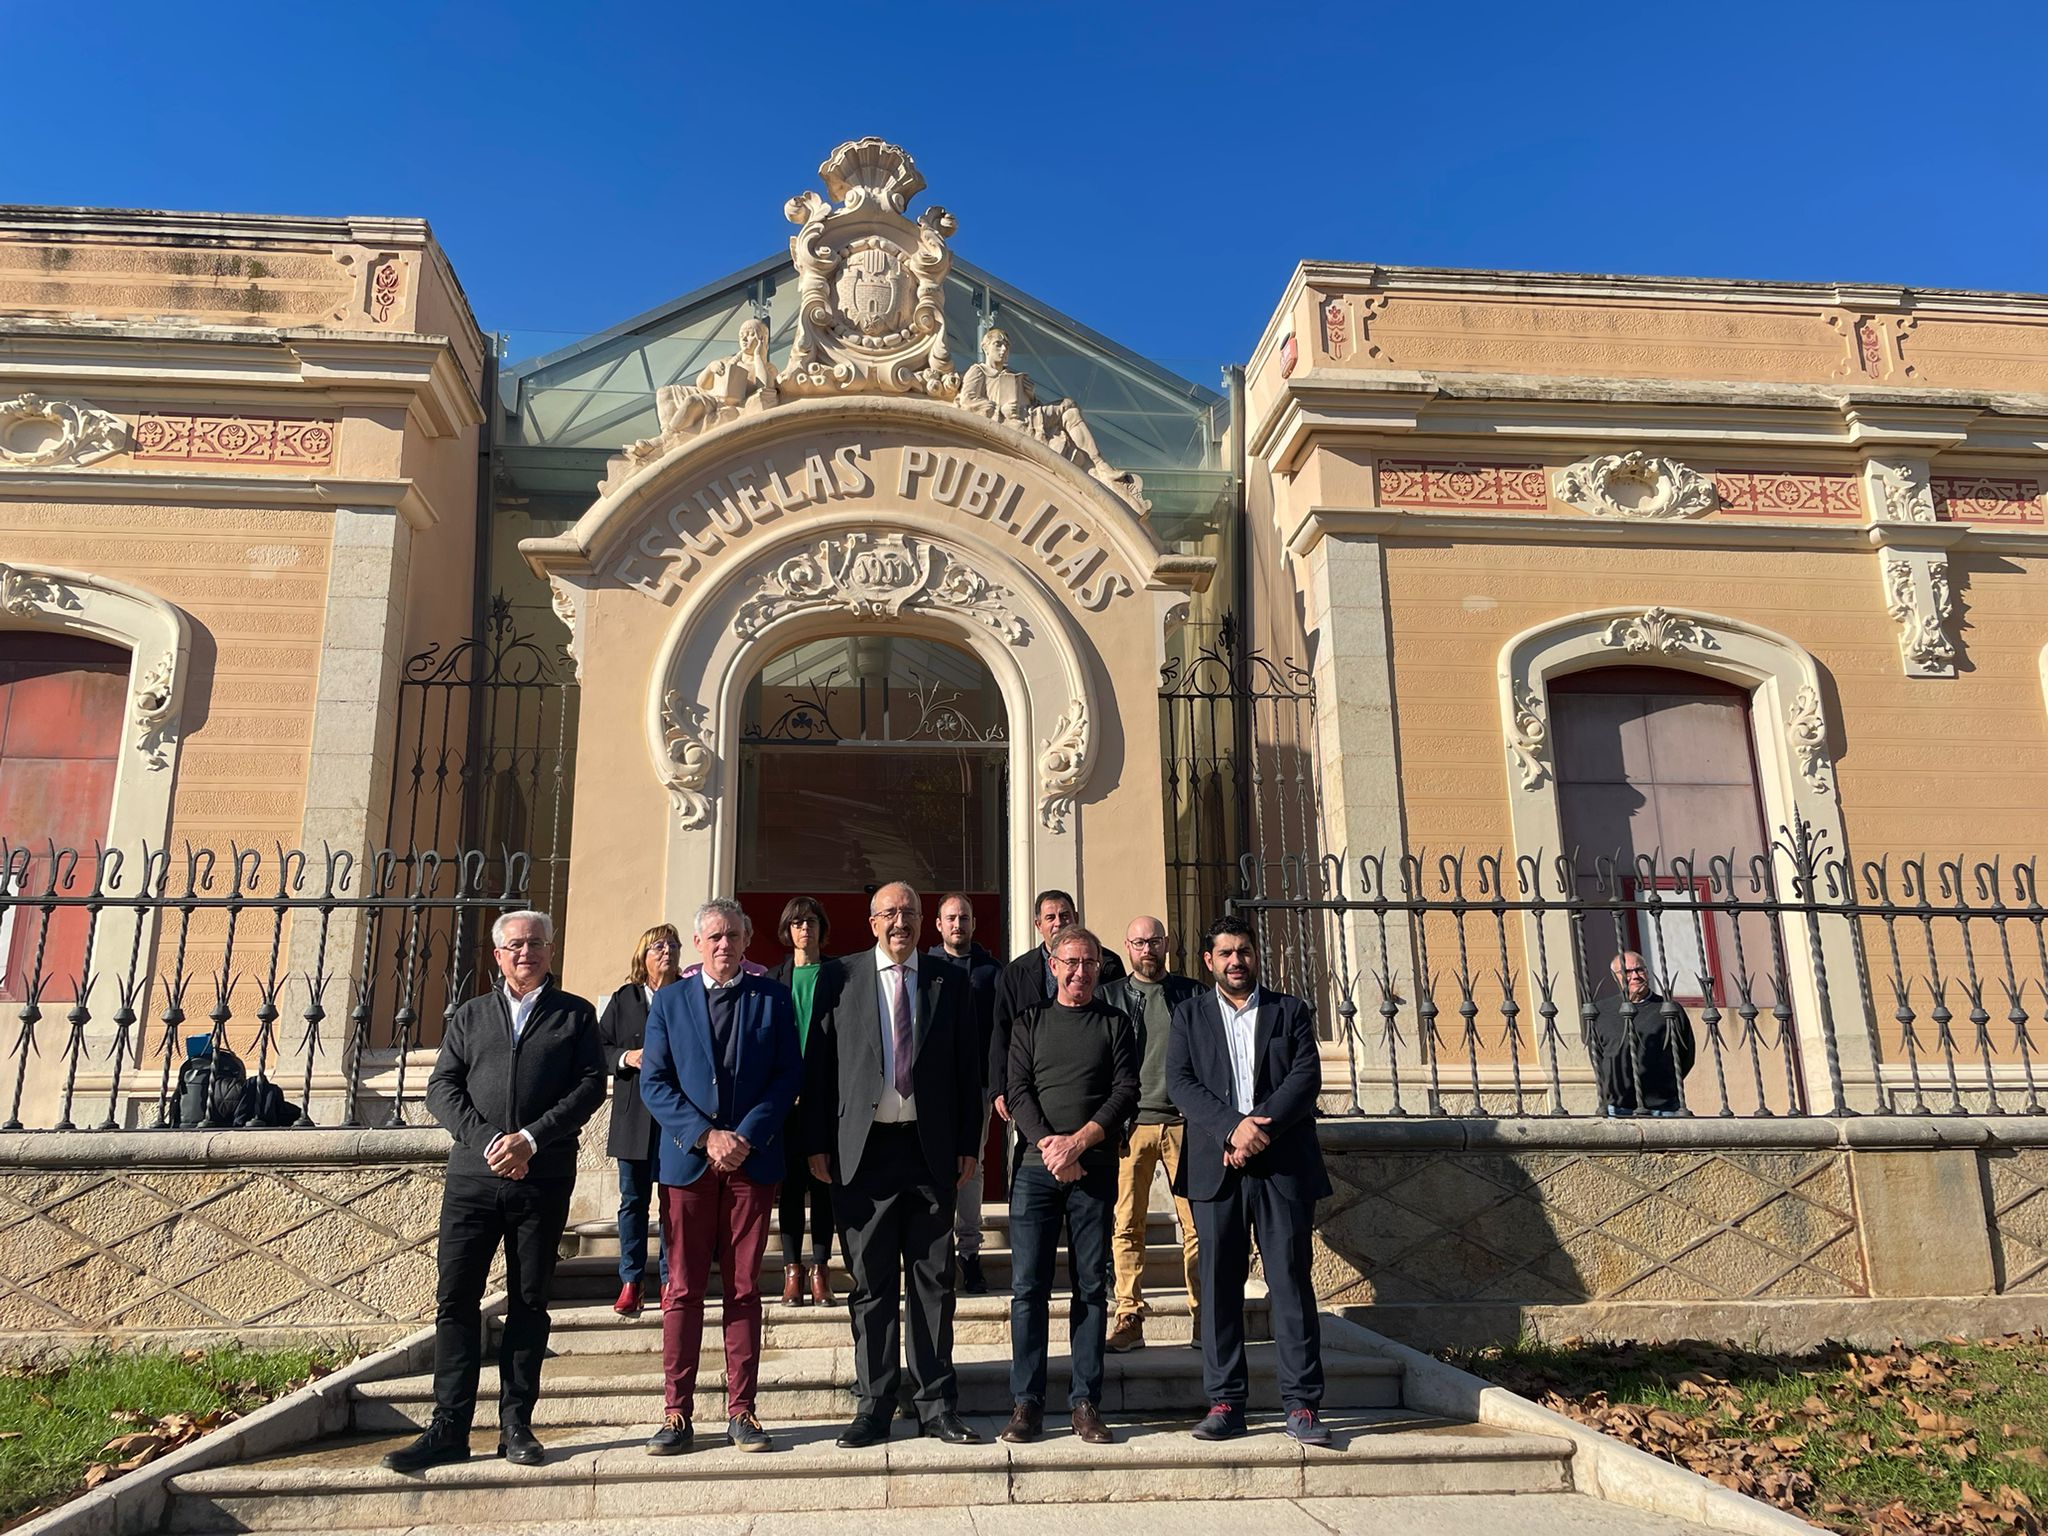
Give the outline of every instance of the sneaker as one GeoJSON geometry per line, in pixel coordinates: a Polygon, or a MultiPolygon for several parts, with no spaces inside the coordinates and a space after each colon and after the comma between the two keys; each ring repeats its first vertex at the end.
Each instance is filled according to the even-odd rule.
{"type": "Polygon", "coordinates": [[[1106,1341],[1105,1347],[1109,1353],[1125,1353],[1145,1345],[1142,1314],[1132,1313],[1119,1318],[1106,1341]]]}
{"type": "Polygon", "coordinates": [[[1228,1403],[1219,1402],[1214,1404],[1205,1418],[1191,1431],[1194,1438],[1205,1441],[1221,1441],[1246,1435],[1247,1427],[1242,1408],[1228,1403]]]}
{"type": "Polygon", "coordinates": [[[1289,1437],[1304,1446],[1329,1447],[1333,1444],[1332,1435],[1313,1409],[1302,1408],[1289,1411],[1286,1421],[1286,1432],[1289,1437]]]}
{"type": "Polygon", "coordinates": [[[989,1289],[979,1256],[969,1255],[959,1258],[959,1289],[963,1294],[978,1295],[987,1294],[989,1289]]]}
{"type": "Polygon", "coordinates": [[[661,1427],[646,1443],[646,1454],[661,1456],[683,1454],[692,1448],[693,1430],[690,1419],[678,1411],[667,1414],[661,1427]]]}
{"type": "Polygon", "coordinates": [[[767,1451],[772,1448],[772,1442],[753,1412],[744,1410],[729,1419],[727,1435],[728,1444],[740,1450],[751,1452],[767,1451]]]}

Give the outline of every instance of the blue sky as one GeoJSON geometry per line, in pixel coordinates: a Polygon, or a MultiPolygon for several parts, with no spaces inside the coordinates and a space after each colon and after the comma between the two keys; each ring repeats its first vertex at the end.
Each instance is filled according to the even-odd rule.
{"type": "MultiPolygon", "coordinates": [[[[2048,5],[1622,4],[970,3],[432,3],[344,7],[216,1],[198,9],[102,0],[41,67],[9,65],[0,92],[0,202],[427,217],[450,252],[484,327],[514,333],[514,356],[549,350],[721,276],[786,244],[781,208],[836,142],[872,132],[904,143],[959,224],[956,251],[1122,342],[1207,383],[1219,364],[1246,357],[1297,259],[2048,289],[2048,131],[2040,103],[2048,5]]],[[[48,0],[0,0],[0,35],[48,34],[48,0]]]]}

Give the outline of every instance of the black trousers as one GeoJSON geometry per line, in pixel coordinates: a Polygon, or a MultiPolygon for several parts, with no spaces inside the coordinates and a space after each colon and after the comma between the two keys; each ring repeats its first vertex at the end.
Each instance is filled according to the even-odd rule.
{"type": "Polygon", "coordinates": [[[831,1193],[852,1290],[849,1300],[860,1410],[894,1413],[903,1376],[899,1356],[902,1313],[909,1314],[909,1372],[916,1414],[922,1423],[957,1408],[958,1390],[953,1358],[955,1189],[937,1187],[924,1160],[914,1125],[874,1125],[857,1170],[831,1193]]]}
{"type": "Polygon", "coordinates": [[[805,1206],[808,1201],[810,1220],[809,1260],[813,1267],[826,1266],[831,1252],[833,1227],[830,1184],[811,1178],[806,1160],[793,1155],[787,1160],[779,1201],[779,1221],[782,1256],[785,1266],[804,1263],[805,1206]]]}
{"type": "Polygon", "coordinates": [[[1244,1301],[1254,1229],[1269,1290],[1281,1398],[1285,1409],[1319,1408],[1324,1388],[1319,1315],[1311,1279],[1311,1237],[1314,1221],[1313,1205],[1281,1196],[1265,1179],[1240,1174],[1229,1180],[1221,1198],[1190,1201],[1200,1242],[1198,1270],[1203,1302],[1204,1388],[1208,1400],[1243,1407],[1250,1396],[1244,1337],[1244,1301]]]}
{"type": "Polygon", "coordinates": [[[472,1421],[483,1353],[480,1304],[494,1257],[502,1243],[506,1256],[506,1282],[509,1298],[500,1348],[501,1418],[531,1420],[550,1329],[548,1293],[570,1205],[574,1179],[517,1180],[454,1174],[446,1179],[439,1230],[435,1384],[436,1410],[467,1427],[472,1421]]]}

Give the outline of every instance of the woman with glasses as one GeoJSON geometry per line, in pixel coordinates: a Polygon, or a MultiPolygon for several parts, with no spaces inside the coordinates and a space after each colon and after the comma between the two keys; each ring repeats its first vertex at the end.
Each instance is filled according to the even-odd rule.
{"type": "MultiPolygon", "coordinates": [[[[833,1304],[829,1265],[833,1234],[829,1184],[811,1177],[800,1147],[787,1159],[780,1199],[779,1218],[785,1277],[782,1301],[799,1306],[806,1298],[820,1306],[833,1304]],[[810,1267],[807,1274],[803,1260],[806,1200],[810,1216],[810,1267]]],[[[795,1001],[800,1044],[809,1045],[811,1020],[832,1008],[844,979],[841,964],[822,954],[831,927],[819,901],[802,895],[788,901],[779,919],[778,936],[789,954],[771,974],[791,991],[795,1001]]],[[[801,1120],[794,1112],[789,1122],[792,1139],[801,1120]]]]}
{"type": "MultiPolygon", "coordinates": [[[[612,993],[599,1022],[600,1041],[614,1082],[607,1152],[617,1160],[620,1200],[617,1215],[621,1288],[613,1310],[625,1318],[639,1316],[649,1247],[649,1210],[655,1185],[657,1127],[642,1102],[639,1074],[645,1031],[654,992],[677,977],[681,941],[673,925],[663,924],[648,929],[639,939],[630,962],[626,982],[612,993]]],[[[666,1284],[666,1247],[659,1255],[661,1281],[666,1284]]]]}

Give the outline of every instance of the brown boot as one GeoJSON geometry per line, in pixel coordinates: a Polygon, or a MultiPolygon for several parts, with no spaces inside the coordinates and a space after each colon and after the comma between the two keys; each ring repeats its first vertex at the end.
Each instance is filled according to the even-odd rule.
{"type": "Polygon", "coordinates": [[[1119,1318],[1104,1345],[1109,1353],[1120,1353],[1128,1352],[1144,1345],[1142,1314],[1130,1313],[1119,1318]]]}
{"type": "Polygon", "coordinates": [[[1072,1424],[1075,1435],[1086,1443],[1094,1445],[1105,1445],[1113,1443],[1113,1435],[1102,1419],[1096,1406],[1091,1402],[1084,1402],[1072,1410],[1072,1424]]]}
{"type": "Polygon", "coordinates": [[[829,1263],[821,1262],[812,1267],[809,1278],[810,1296],[813,1303],[819,1306],[831,1306],[834,1302],[834,1297],[830,1282],[829,1263]]]}
{"type": "Polygon", "coordinates": [[[1011,1417],[999,1434],[999,1440],[1009,1443],[1026,1443],[1036,1440],[1043,1430],[1043,1410],[1040,1404],[1020,1400],[1015,1403],[1011,1417]]]}
{"type": "Polygon", "coordinates": [[[800,1305],[805,1299],[805,1272],[803,1264],[785,1264],[785,1277],[781,1301],[789,1305],[800,1305]]]}

